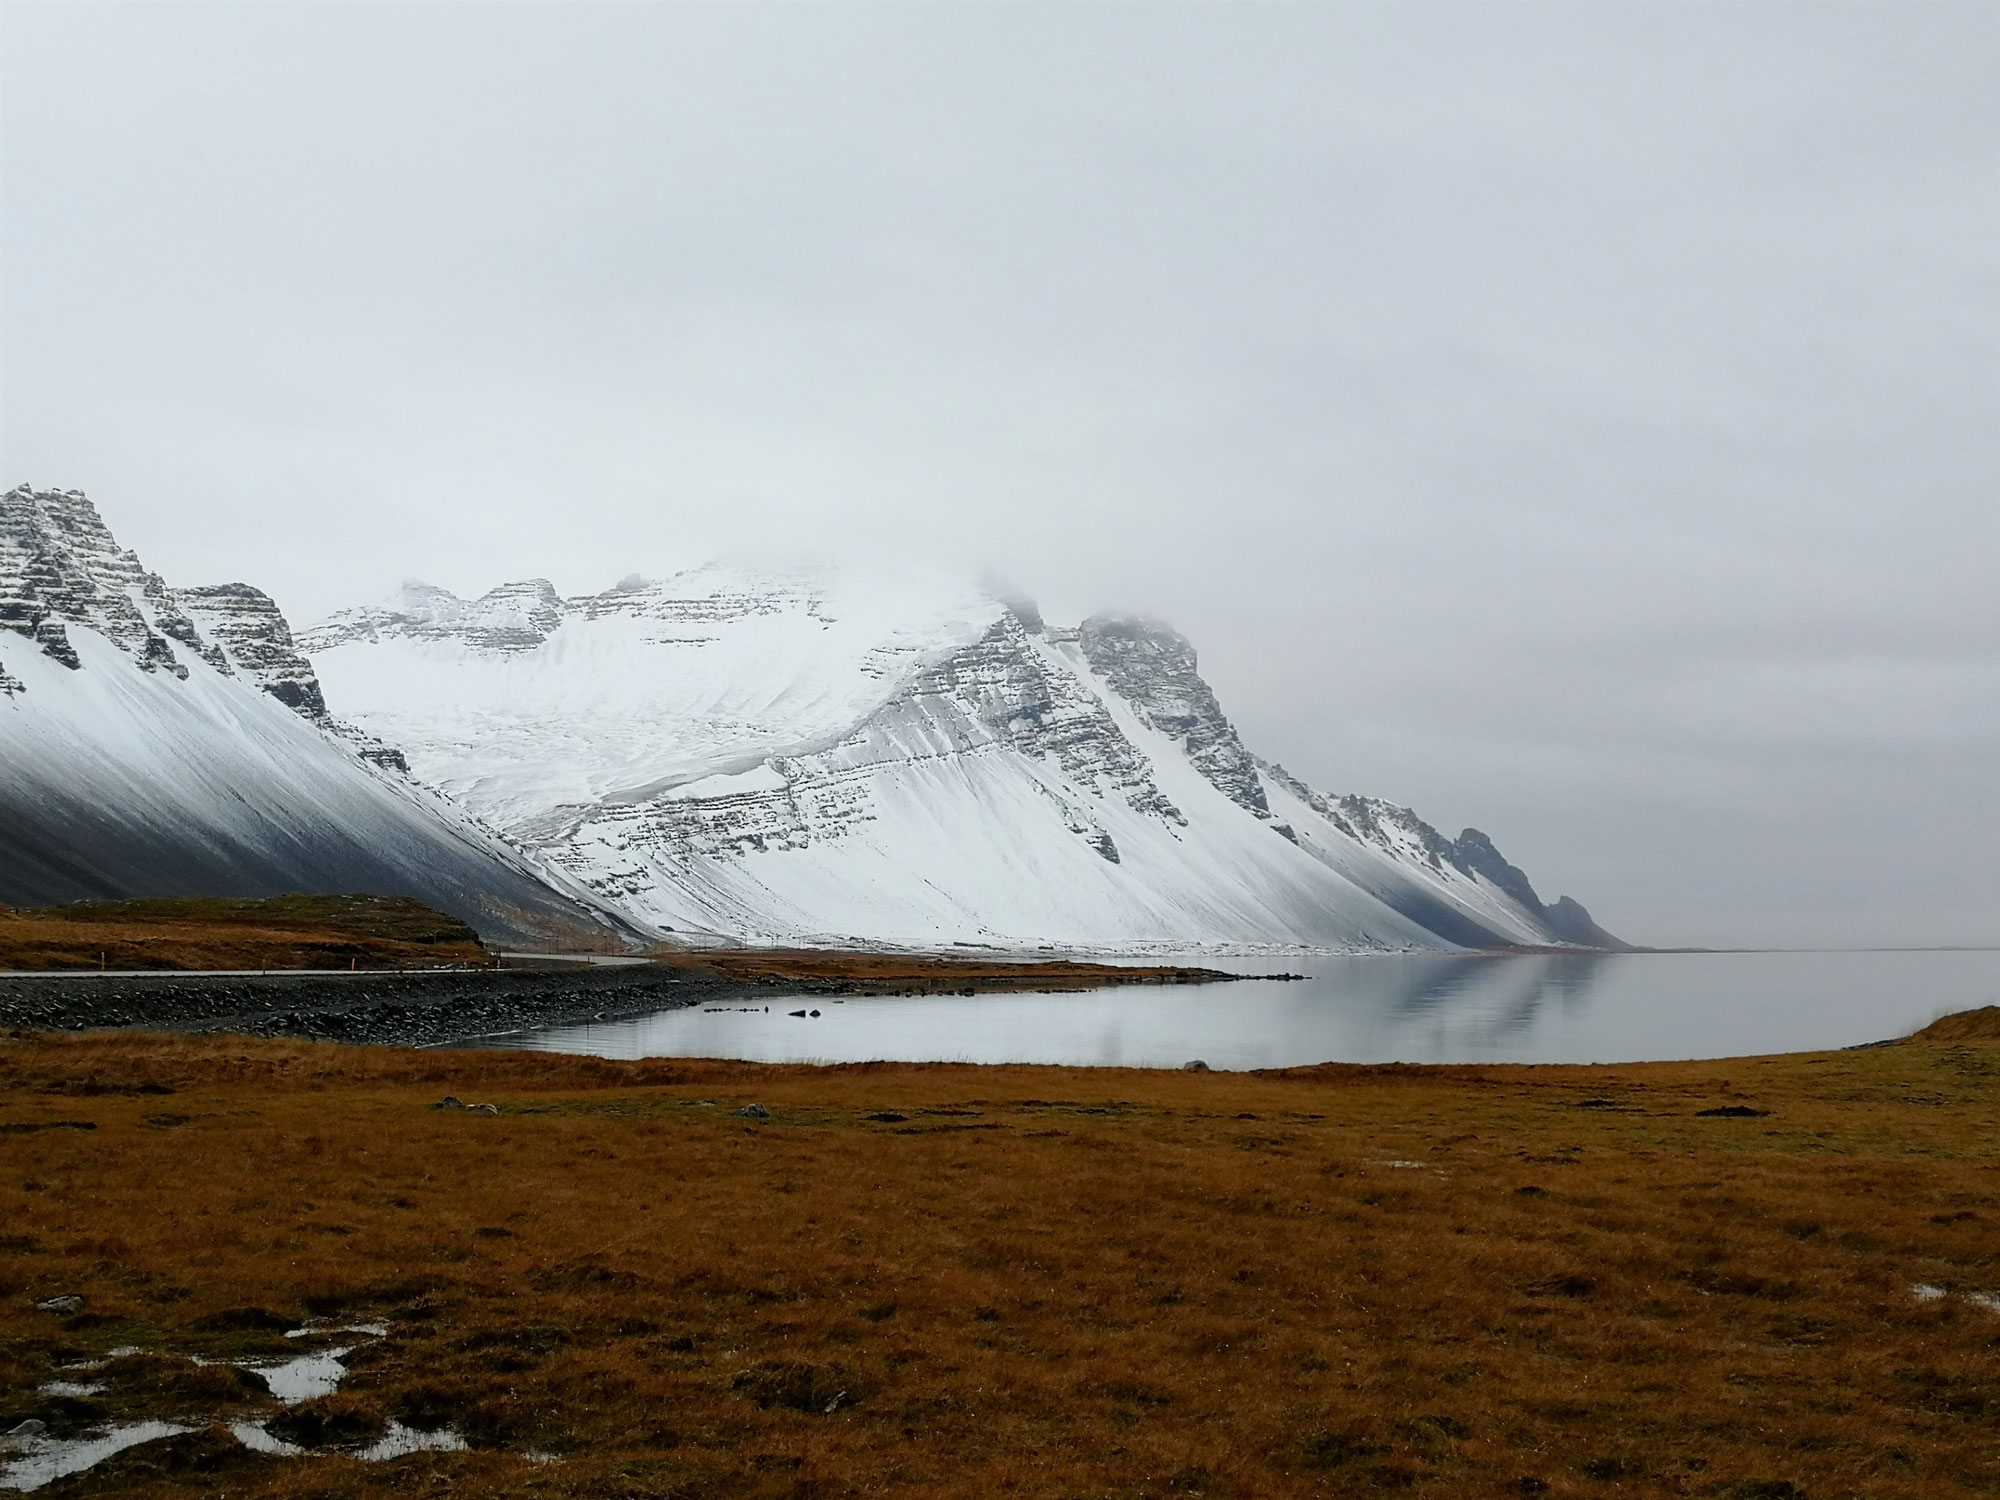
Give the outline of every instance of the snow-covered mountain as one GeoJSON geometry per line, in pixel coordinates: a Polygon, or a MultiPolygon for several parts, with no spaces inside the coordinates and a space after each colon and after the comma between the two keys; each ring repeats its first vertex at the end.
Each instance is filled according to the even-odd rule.
{"type": "Polygon", "coordinates": [[[145,895],[257,895],[309,890],[413,894],[502,940],[604,938],[618,923],[591,896],[406,773],[400,754],[330,717],[314,672],[271,599],[246,584],[174,590],[116,542],[85,495],[20,487],[0,497],[0,903],[38,905],[82,898],[145,895]]]}
{"type": "Polygon", "coordinates": [[[1544,906],[1526,877],[1474,829],[1448,840],[1405,808],[1367,798],[1326,796],[1246,749],[1198,672],[1194,648],[1164,624],[1110,614],[1051,629],[1030,605],[963,581],[918,572],[774,573],[715,565],[656,581],[632,577],[603,593],[565,600],[544,580],[504,585],[473,601],[418,583],[384,605],[340,613],[301,636],[332,710],[405,753],[412,774],[515,838],[643,928],[781,940],[1124,950],[1263,945],[1365,950],[1567,944],[1617,947],[1573,900],[1544,906]]]}

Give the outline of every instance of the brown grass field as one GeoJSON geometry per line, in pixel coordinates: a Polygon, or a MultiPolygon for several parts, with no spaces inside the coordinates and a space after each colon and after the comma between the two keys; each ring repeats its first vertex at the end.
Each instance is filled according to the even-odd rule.
{"type": "Polygon", "coordinates": [[[48,908],[19,910],[0,907],[0,970],[106,969],[275,969],[406,968],[494,962],[470,927],[411,898],[362,895],[299,895],[257,899],[159,898],[77,903],[48,908]]]}
{"type": "Polygon", "coordinates": [[[1901,1044],[1839,1053],[1632,1066],[1327,1067],[1264,1075],[898,1065],[829,1068],[369,1049],[211,1038],[22,1034],[0,1039],[0,1428],[37,1416],[59,1431],[138,1414],[207,1423],[276,1409],[223,1368],[185,1359],[286,1349],[276,1330],[306,1316],[383,1319],[388,1337],[359,1340],[341,1395],[295,1411],[287,1430],[307,1436],[453,1423],[473,1449],[366,1464],[345,1456],[254,1457],[215,1427],[123,1455],[39,1494],[347,1496],[1491,1496],[1945,1497],[2000,1495],[2000,1299],[2000,1179],[2000,1011],[1901,1044]],[[54,1368],[121,1345],[153,1351],[106,1365],[95,1397],[38,1395],[54,1368]],[[86,1299],[66,1318],[31,1305],[59,1292],[86,1299]],[[447,1092],[498,1114],[432,1108],[447,1092]]]}

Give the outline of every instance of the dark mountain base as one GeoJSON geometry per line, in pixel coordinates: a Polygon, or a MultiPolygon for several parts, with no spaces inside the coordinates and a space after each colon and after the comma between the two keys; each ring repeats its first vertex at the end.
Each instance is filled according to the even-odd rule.
{"type": "Polygon", "coordinates": [[[557,944],[590,948],[612,946],[620,939],[605,922],[534,879],[420,820],[410,810],[386,803],[396,816],[353,831],[307,807],[289,827],[270,829],[265,843],[247,841],[231,828],[205,826],[197,819],[150,819],[137,810],[88,805],[48,785],[11,792],[0,788],[1,903],[38,907],[55,903],[187,897],[256,901],[295,892],[396,891],[453,914],[487,938],[505,944],[557,944]]]}

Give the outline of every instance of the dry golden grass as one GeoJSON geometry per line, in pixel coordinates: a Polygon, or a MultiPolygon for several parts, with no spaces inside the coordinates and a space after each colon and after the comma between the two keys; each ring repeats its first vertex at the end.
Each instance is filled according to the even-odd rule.
{"type": "Polygon", "coordinates": [[[404,968],[493,961],[469,927],[411,898],[362,895],[298,895],[259,899],[161,898],[75,903],[52,908],[17,910],[0,907],[0,970],[89,969],[231,969],[404,968]]]}
{"type": "Polygon", "coordinates": [[[368,1433],[386,1417],[459,1426],[475,1450],[366,1466],[348,1458],[257,1459],[212,1435],[141,1449],[47,1492],[145,1495],[910,1496],[1424,1495],[1940,1497],[2000,1494],[2000,1313],[1970,1295],[2000,1291],[2000,1043],[1927,1041],[1839,1054],[1623,1067],[1318,1068],[1268,1076],[949,1066],[770,1067],[101,1035],[0,1042],[0,1422],[268,1410],[209,1366],[137,1358],[79,1411],[34,1393],[55,1362],[130,1343],[171,1355],[278,1348],[278,1327],[305,1314],[384,1318],[392,1335],[356,1354],[342,1396],[294,1419],[309,1433],[368,1433]],[[30,1299],[64,1291],[88,1298],[77,1320],[34,1311],[30,1299]],[[499,1106],[496,1115],[430,1109],[444,1093],[499,1106]],[[773,1111],[763,1124],[734,1115],[749,1100],[773,1111]]]}
{"type": "Polygon", "coordinates": [[[767,979],[810,986],[829,986],[860,994],[1080,990],[1127,984],[1202,982],[1237,977],[1214,970],[1176,966],[1114,965],[1066,960],[999,960],[808,949],[689,949],[660,946],[650,951],[657,961],[747,984],[767,979]]]}
{"type": "Polygon", "coordinates": [[[1945,1042],[2000,1041],[2000,1006],[1991,1005],[1942,1017],[1916,1034],[1916,1040],[1945,1042]]]}

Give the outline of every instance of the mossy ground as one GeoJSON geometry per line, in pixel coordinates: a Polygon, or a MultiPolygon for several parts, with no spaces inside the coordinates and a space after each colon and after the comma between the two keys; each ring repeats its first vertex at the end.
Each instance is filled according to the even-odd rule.
{"type": "Polygon", "coordinates": [[[0,1422],[259,1411],[257,1395],[177,1361],[142,1361],[78,1411],[36,1392],[58,1364],[131,1343],[168,1355],[258,1353],[295,1317],[382,1320],[389,1336],[361,1343],[331,1422],[457,1427],[474,1448],[380,1463],[252,1457],[213,1430],[130,1453],[47,1494],[722,1496],[1612,1495],[1941,1497],[2000,1494],[2000,1300],[2000,1177],[2000,1038],[1975,1034],[1844,1053],[1621,1067],[1331,1067],[1265,1075],[899,1065],[822,1068],[374,1049],[200,1038],[14,1036],[0,1054],[0,1422]],[[32,1300],[65,1291],[87,1299],[74,1318],[35,1311],[32,1300]],[[500,1112],[437,1111],[445,1093],[500,1112]]]}

